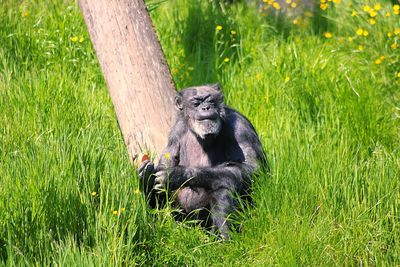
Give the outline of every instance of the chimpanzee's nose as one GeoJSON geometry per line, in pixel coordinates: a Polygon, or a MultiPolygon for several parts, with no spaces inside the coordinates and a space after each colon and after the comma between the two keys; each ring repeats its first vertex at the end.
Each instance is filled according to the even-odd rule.
{"type": "Polygon", "coordinates": [[[207,111],[211,108],[210,107],[209,105],[206,105],[202,106],[202,108],[203,111],[207,111]]]}

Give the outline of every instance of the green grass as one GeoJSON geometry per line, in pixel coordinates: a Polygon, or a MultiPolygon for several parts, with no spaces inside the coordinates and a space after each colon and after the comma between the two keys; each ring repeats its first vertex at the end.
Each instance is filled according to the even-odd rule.
{"type": "Polygon", "coordinates": [[[394,14],[390,1],[383,1],[374,26],[368,23],[369,15],[361,9],[366,2],[373,6],[374,2],[344,1],[339,4],[330,3],[328,10],[314,12],[311,16],[276,17],[269,13],[260,13],[255,6],[239,2],[229,6],[213,5],[211,1],[169,0],[152,10],[151,15],[178,88],[218,81],[222,84],[228,104],[244,113],[254,124],[261,138],[271,164],[271,175],[259,177],[254,193],[255,207],[235,216],[241,223],[241,233],[232,233],[232,241],[222,242],[189,222],[176,223],[168,210],[150,211],[138,189],[136,172],[130,164],[103,78],[78,7],[71,1],[22,1],[4,0],[0,6],[0,265],[24,265],[97,266],[101,265],[242,266],[334,266],[353,265],[394,266],[400,264],[400,78],[400,47],[392,49],[393,43],[400,45],[399,16],[394,14]],[[355,31],[360,28],[369,32],[368,36],[358,36],[355,31]],[[325,32],[332,32],[333,38],[324,37],[325,32]],[[291,22],[297,17],[301,23],[295,25],[291,22]],[[385,57],[380,64],[374,64],[381,56],[385,57]],[[358,11],[358,16],[351,17],[352,10],[358,11]]]}

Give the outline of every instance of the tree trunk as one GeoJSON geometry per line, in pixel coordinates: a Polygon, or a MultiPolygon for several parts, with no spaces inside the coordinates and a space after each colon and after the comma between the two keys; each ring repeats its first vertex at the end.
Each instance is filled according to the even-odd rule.
{"type": "Polygon", "coordinates": [[[105,77],[121,130],[131,159],[137,155],[139,148],[148,149],[159,154],[166,145],[168,133],[175,114],[173,100],[175,93],[175,87],[167,64],[145,4],[143,0],[78,0],[103,73],[105,77]]]}

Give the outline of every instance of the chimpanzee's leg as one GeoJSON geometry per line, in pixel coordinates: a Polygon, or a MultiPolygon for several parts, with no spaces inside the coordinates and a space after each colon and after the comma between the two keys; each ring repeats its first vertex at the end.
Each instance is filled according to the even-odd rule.
{"type": "Polygon", "coordinates": [[[212,197],[210,210],[212,223],[215,228],[224,239],[229,239],[228,232],[230,228],[230,224],[228,220],[229,214],[233,211],[234,207],[234,202],[230,191],[226,189],[218,189],[212,193],[212,197]]]}

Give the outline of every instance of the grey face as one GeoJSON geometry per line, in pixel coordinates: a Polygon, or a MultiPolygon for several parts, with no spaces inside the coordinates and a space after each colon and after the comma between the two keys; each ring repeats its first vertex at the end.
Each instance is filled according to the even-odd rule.
{"type": "Polygon", "coordinates": [[[177,108],[181,111],[187,120],[190,128],[199,138],[204,139],[212,138],[218,135],[222,127],[222,122],[224,115],[223,98],[217,86],[213,85],[213,86],[192,87],[180,92],[176,99],[177,108]]]}
{"type": "Polygon", "coordinates": [[[218,116],[218,118],[211,120],[207,119],[203,120],[190,120],[190,127],[195,134],[202,139],[206,139],[214,137],[218,135],[221,129],[221,120],[218,116]]]}

